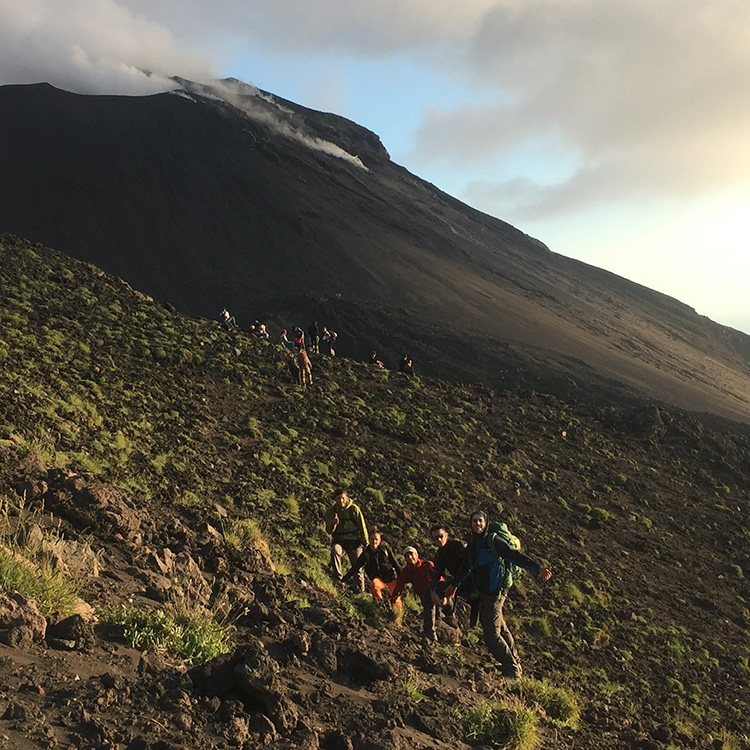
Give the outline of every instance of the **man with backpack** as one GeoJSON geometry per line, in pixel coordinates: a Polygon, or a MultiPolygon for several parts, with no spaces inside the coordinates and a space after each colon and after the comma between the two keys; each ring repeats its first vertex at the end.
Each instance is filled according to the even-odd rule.
{"type": "Polygon", "coordinates": [[[518,567],[538,574],[545,582],[553,575],[550,567],[541,565],[519,551],[520,542],[516,545],[505,524],[489,524],[487,516],[483,511],[476,511],[470,516],[471,529],[465,561],[461,571],[454,577],[445,593],[448,597],[465,581],[470,581],[472,594],[479,607],[479,616],[486,645],[501,666],[503,677],[518,678],[523,674],[513,637],[508,628],[503,615],[503,606],[509,589],[513,582],[513,575],[518,573],[518,567]]]}

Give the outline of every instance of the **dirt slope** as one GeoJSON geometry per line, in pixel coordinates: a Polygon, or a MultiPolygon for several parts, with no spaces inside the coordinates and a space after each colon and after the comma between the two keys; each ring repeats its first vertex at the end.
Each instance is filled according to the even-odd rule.
{"type": "Polygon", "coordinates": [[[504,717],[534,724],[529,746],[557,749],[747,747],[750,735],[747,691],[750,625],[748,573],[750,442],[746,429],[731,423],[708,425],[691,416],[648,405],[573,406],[541,393],[534,396],[397,375],[342,358],[315,357],[315,384],[306,393],[288,381],[284,352],[242,332],[220,332],[205,320],[182,317],[95,268],[5,235],[0,242],[0,497],[5,508],[2,538],[26,549],[38,528],[59,540],[54,566],[79,582],[81,594],[101,620],[97,626],[52,611],[41,642],[16,624],[0,628],[0,734],[6,747],[155,748],[459,748],[486,743],[463,721],[492,702],[504,717]],[[439,519],[462,537],[469,512],[479,506],[509,522],[531,556],[554,565],[553,580],[545,587],[528,575],[514,588],[507,609],[529,679],[505,682],[462,612],[459,630],[440,624],[438,645],[420,643],[418,613],[408,608],[403,624],[331,584],[325,573],[328,539],[320,525],[333,488],[343,484],[397,550],[412,543],[429,556],[428,524],[439,519]],[[124,627],[105,624],[107,609],[124,604],[146,613],[180,604],[193,611],[225,611],[233,624],[228,654],[198,665],[128,647],[124,627]],[[577,723],[561,713],[563,697],[581,709],[577,723]],[[251,521],[258,533],[238,540],[238,530],[251,521]]]}

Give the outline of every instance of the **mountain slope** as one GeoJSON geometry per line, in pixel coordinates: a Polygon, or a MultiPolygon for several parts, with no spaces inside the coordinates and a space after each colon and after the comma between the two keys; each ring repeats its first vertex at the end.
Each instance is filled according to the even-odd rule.
{"type": "MultiPolygon", "coordinates": [[[[0,627],[1,721],[9,746],[26,749],[66,744],[78,747],[290,747],[437,750],[482,744],[492,718],[527,721],[537,740],[526,746],[547,748],[744,747],[750,740],[747,682],[750,637],[747,486],[750,481],[750,435],[743,425],[713,429],[693,418],[659,409],[573,406],[552,398],[401,376],[342,358],[315,357],[315,383],[307,392],[288,381],[284,351],[241,332],[217,332],[209,322],[177,315],[94,267],[4,234],[0,244],[0,391],[0,560],[9,537],[17,551],[47,528],[56,535],[57,571],[72,579],[79,549],[92,549],[98,562],[77,579],[83,596],[106,623],[108,609],[124,604],[138,613],[167,611],[174,603],[198,612],[229,606],[235,634],[228,654],[186,673],[183,662],[126,646],[126,629],[102,624],[82,638],[48,636],[47,646],[22,639],[16,626],[0,627]],[[409,607],[402,626],[331,584],[325,572],[329,545],[321,520],[333,489],[344,484],[397,551],[411,543],[430,556],[429,525],[438,520],[461,538],[469,513],[479,506],[509,522],[529,555],[552,564],[555,574],[547,587],[527,575],[511,593],[507,610],[530,680],[515,684],[502,680],[463,612],[460,633],[441,623],[439,644],[429,648],[419,643],[420,615],[409,607]],[[462,723],[476,711],[484,722],[462,723]],[[580,717],[562,711],[578,705],[580,717]]],[[[60,614],[52,612],[48,622],[59,634],[60,614]]]]}
{"type": "Polygon", "coordinates": [[[0,87],[0,228],[64,250],[126,279],[139,289],[188,313],[212,317],[226,304],[244,325],[261,316],[278,329],[319,319],[340,331],[340,352],[364,359],[374,347],[391,365],[407,350],[423,372],[505,386],[519,384],[576,399],[644,397],[741,420],[750,420],[750,338],[709,321],[675,300],[605,272],[555,254],[511,226],[465,206],[394,164],[374,134],[343,118],[306,109],[232,81],[211,89],[184,82],[181,92],[140,98],[73,95],[45,85],[0,87]]]}

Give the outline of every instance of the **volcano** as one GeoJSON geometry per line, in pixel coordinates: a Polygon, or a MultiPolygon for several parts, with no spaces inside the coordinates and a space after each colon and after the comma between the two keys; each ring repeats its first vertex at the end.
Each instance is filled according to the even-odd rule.
{"type": "Polygon", "coordinates": [[[119,276],[139,290],[190,315],[213,318],[226,306],[245,329],[256,319],[268,323],[272,333],[316,320],[338,331],[338,353],[364,360],[374,348],[389,367],[406,352],[413,356],[417,373],[484,383],[492,388],[536,390],[579,401],[653,401],[745,422],[750,421],[750,337],[700,316],[686,304],[605,271],[559,255],[513,226],[466,206],[393,162],[376,134],[338,115],[314,111],[232,79],[205,86],[176,78],[174,91],[146,97],[77,95],[43,84],[0,87],[0,229],[55,248],[119,276]]]}

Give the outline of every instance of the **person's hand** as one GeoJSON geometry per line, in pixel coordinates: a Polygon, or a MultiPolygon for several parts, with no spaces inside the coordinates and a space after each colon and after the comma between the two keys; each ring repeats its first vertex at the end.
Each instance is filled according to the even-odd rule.
{"type": "Polygon", "coordinates": [[[453,597],[456,591],[456,587],[454,586],[448,586],[445,590],[444,594],[445,594],[446,599],[453,597]]]}
{"type": "Polygon", "coordinates": [[[334,525],[338,525],[339,523],[339,517],[337,513],[335,513],[333,517],[333,521],[334,525]]]}
{"type": "Polygon", "coordinates": [[[539,575],[543,581],[548,581],[552,575],[552,571],[551,567],[547,566],[542,566],[539,571],[539,575]]]}
{"type": "Polygon", "coordinates": [[[447,600],[439,596],[436,591],[431,591],[431,600],[435,606],[443,606],[447,604],[447,600]]]}

